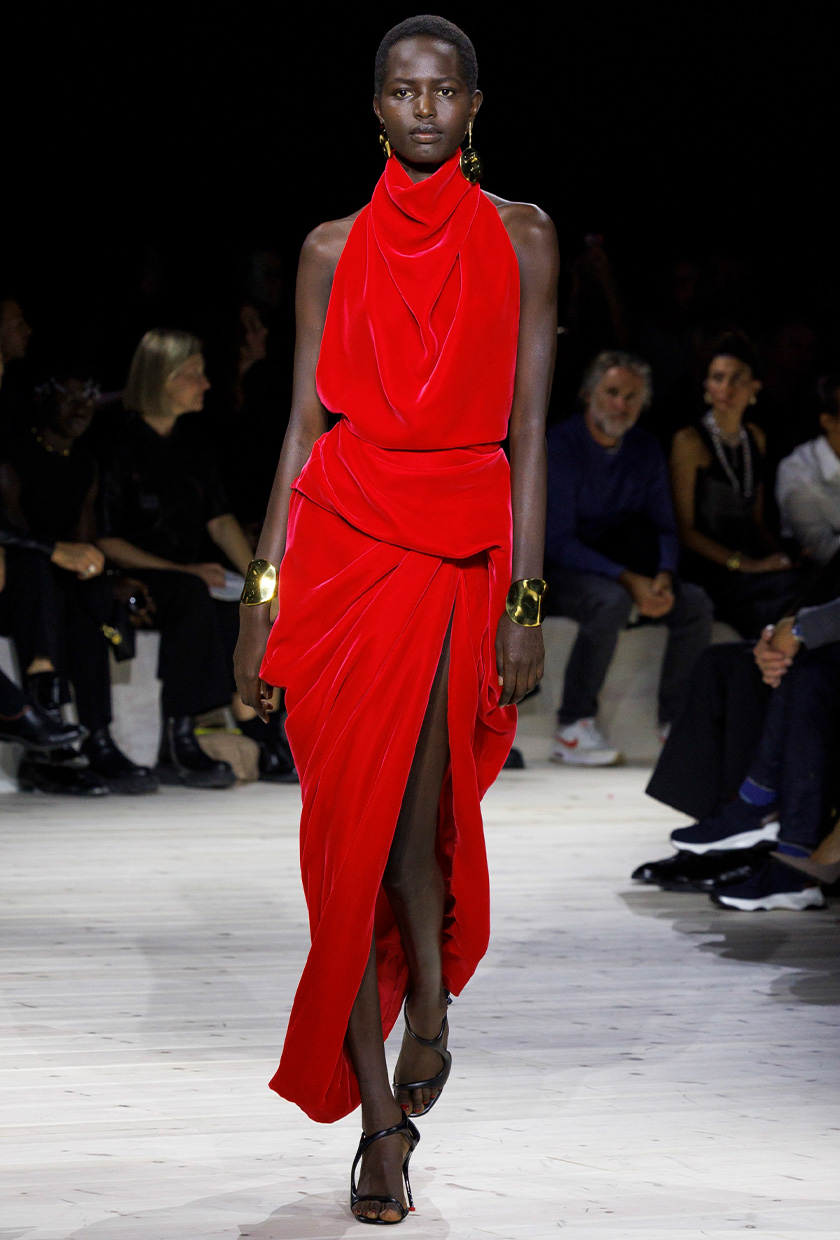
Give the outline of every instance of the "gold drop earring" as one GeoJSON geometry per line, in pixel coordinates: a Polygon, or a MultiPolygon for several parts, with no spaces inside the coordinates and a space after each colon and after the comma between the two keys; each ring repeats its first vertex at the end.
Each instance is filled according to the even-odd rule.
{"type": "Polygon", "coordinates": [[[379,136],[379,143],[387,161],[392,156],[392,148],[389,141],[385,127],[384,121],[382,121],[379,136]]]}
{"type": "Polygon", "coordinates": [[[460,163],[461,171],[470,184],[476,184],[480,181],[483,174],[483,166],[479,156],[472,146],[472,139],[473,121],[469,120],[467,131],[467,145],[461,150],[460,163]]]}

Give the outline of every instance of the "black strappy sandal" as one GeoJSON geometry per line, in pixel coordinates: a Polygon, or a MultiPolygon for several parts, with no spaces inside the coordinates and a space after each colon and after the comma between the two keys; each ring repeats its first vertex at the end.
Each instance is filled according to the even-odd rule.
{"type": "Polygon", "coordinates": [[[351,1209],[360,1202],[375,1201],[387,1205],[393,1205],[400,1213],[400,1219],[386,1220],[380,1217],[368,1218],[354,1213],[354,1218],[363,1223],[382,1225],[394,1225],[403,1221],[409,1212],[414,1210],[413,1199],[411,1191],[408,1170],[410,1158],[420,1139],[420,1133],[406,1114],[399,1124],[366,1136],[363,1131],[352,1166],[350,1199],[351,1209]],[[402,1164],[402,1172],[408,1203],[408,1208],[396,1198],[379,1194],[368,1194],[360,1196],[357,1191],[356,1168],[367,1149],[377,1140],[399,1133],[408,1139],[409,1147],[402,1164]]]}
{"type": "MultiPolygon", "coordinates": [[[[418,1082],[406,1083],[393,1081],[394,1091],[413,1091],[419,1089],[437,1090],[437,1092],[424,1107],[422,1111],[412,1112],[413,1118],[418,1118],[428,1113],[437,1101],[441,1094],[450,1074],[452,1062],[452,1055],[442,1043],[448,1027],[448,1014],[444,1015],[438,1035],[432,1039],[423,1038],[416,1034],[411,1027],[407,1013],[408,995],[404,1007],[405,1027],[410,1036],[418,1043],[433,1050],[440,1055],[443,1061],[442,1069],[435,1077],[418,1082]]],[[[448,992],[446,996],[447,1007],[453,1002],[448,992]]]]}

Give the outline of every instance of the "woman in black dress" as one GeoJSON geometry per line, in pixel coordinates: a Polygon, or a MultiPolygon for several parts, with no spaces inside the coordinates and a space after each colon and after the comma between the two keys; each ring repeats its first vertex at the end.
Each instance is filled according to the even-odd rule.
{"type": "Polygon", "coordinates": [[[721,338],[713,348],[704,383],[704,397],[709,409],[698,422],[681,430],[674,438],[670,465],[676,517],[683,550],[682,575],[704,587],[714,601],[717,617],[728,622],[744,637],[757,637],[766,624],[775,621],[802,587],[800,577],[769,531],[763,518],[765,438],[761,429],[746,417],[761,387],[754,350],[747,339],[734,333],[721,338]]]}

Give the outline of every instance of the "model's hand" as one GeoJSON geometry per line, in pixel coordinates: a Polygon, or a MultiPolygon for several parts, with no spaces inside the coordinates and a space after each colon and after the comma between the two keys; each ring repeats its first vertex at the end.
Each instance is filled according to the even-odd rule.
{"type": "Polygon", "coordinates": [[[783,553],[774,553],[765,557],[757,559],[749,557],[741,557],[740,571],[754,574],[759,573],[785,571],[791,570],[793,566],[789,557],[783,553]]]}
{"type": "Polygon", "coordinates": [[[219,563],[195,563],[182,566],[184,571],[199,577],[209,589],[214,588],[223,588],[225,584],[225,569],[219,563]]]}
{"type": "Polygon", "coordinates": [[[640,615],[654,619],[658,619],[668,614],[674,605],[674,598],[670,574],[660,573],[653,579],[641,574],[625,571],[619,579],[622,585],[627,589],[638,609],[640,615]]]}
{"type": "Polygon", "coordinates": [[[57,542],[50,561],[62,569],[75,573],[80,580],[87,580],[99,575],[104,570],[105,558],[101,550],[93,545],[85,543],[57,542]]]}
{"type": "Polygon", "coordinates": [[[499,702],[500,706],[517,703],[536,687],[544,674],[544,643],[541,626],[529,627],[515,624],[505,612],[499,621],[495,646],[500,695],[499,702]]]}
{"type": "Polygon", "coordinates": [[[794,652],[788,653],[789,642],[799,644],[795,638],[786,637],[783,631],[779,641],[779,646],[776,645],[776,635],[779,629],[788,622],[792,626],[793,620],[783,621],[775,627],[771,625],[766,626],[754,649],[754,657],[762,676],[763,682],[776,689],[791,664],[794,652]]]}
{"type": "Polygon", "coordinates": [[[252,708],[266,724],[273,706],[274,687],[260,678],[259,672],[265,652],[271,625],[268,603],[248,607],[240,605],[240,631],[234,654],[234,672],[238,692],[243,704],[252,708]]]}

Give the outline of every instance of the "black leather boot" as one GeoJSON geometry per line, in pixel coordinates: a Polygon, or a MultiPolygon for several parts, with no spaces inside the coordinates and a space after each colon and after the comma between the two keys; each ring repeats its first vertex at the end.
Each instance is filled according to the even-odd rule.
{"type": "MultiPolygon", "coordinates": [[[[88,767],[87,760],[70,747],[51,747],[48,754],[40,754],[34,749],[26,752],[18,770],[18,783],[21,791],[40,791],[53,795],[65,795],[87,797],[107,795],[109,789],[88,767]]],[[[29,674],[25,679],[25,691],[36,705],[39,712],[55,727],[63,726],[60,697],[61,693],[60,677],[54,672],[29,674]]]]}
{"type": "Polygon", "coordinates": [[[194,724],[191,715],[167,719],[165,723],[156,773],[161,783],[167,785],[180,785],[197,788],[226,788],[236,783],[236,777],[229,763],[212,759],[201,748],[194,734],[194,724]]]}
{"type": "Polygon", "coordinates": [[[27,752],[20,764],[17,775],[20,790],[26,792],[40,791],[52,795],[64,795],[84,797],[95,797],[108,795],[109,789],[95,774],[85,767],[69,762],[53,762],[50,756],[39,756],[33,752],[27,752]]]}
{"type": "Polygon", "coordinates": [[[56,722],[35,706],[27,704],[18,714],[11,716],[0,715],[0,740],[22,744],[33,750],[46,751],[70,746],[87,736],[86,730],[80,725],[56,722]]]}
{"type": "Polygon", "coordinates": [[[90,769],[112,792],[127,795],[138,795],[156,792],[159,787],[159,780],[152,769],[134,763],[121,751],[112,738],[108,727],[104,726],[92,732],[82,746],[82,752],[87,757],[90,769]]]}
{"type": "Polygon", "coordinates": [[[242,733],[255,741],[259,747],[259,777],[260,781],[291,784],[300,783],[283,725],[285,713],[272,714],[267,726],[257,717],[238,725],[242,733]]]}

